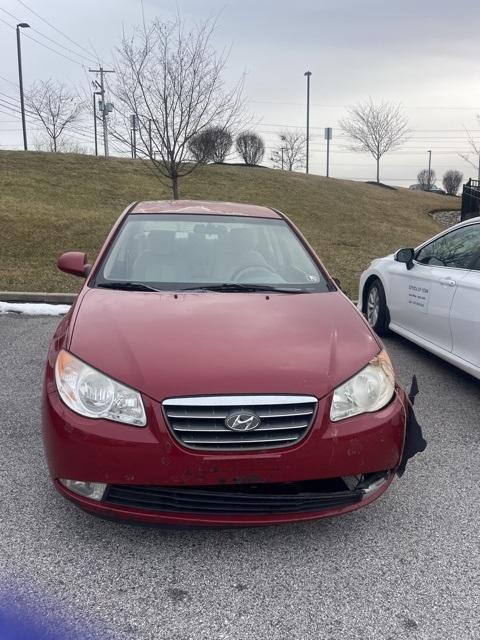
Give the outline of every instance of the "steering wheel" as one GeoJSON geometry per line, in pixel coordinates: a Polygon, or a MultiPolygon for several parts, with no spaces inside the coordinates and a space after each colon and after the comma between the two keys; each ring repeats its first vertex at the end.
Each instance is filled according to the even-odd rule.
{"type": "Polygon", "coordinates": [[[257,273],[262,271],[269,275],[273,274],[278,278],[278,274],[272,268],[267,265],[262,265],[249,265],[245,267],[242,267],[238,269],[232,274],[231,279],[236,282],[250,272],[255,271],[253,272],[257,273]]]}

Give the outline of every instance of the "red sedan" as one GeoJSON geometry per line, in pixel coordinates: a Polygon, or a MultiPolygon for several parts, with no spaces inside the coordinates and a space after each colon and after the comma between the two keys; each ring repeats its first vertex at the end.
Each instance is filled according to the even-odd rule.
{"type": "Polygon", "coordinates": [[[43,410],[44,441],[51,476],[58,491],[84,509],[102,516],[153,523],[209,525],[256,525],[312,519],[344,513],[370,503],[386,490],[397,471],[403,472],[407,459],[425,446],[405,392],[399,387],[389,358],[381,342],[352,303],[340,291],[302,235],[284,215],[266,207],[214,202],[135,202],[117,221],[92,268],[82,252],[63,253],[57,264],[65,272],[85,277],[85,282],[71,310],[58,327],[49,349],[45,378],[43,410]]]}

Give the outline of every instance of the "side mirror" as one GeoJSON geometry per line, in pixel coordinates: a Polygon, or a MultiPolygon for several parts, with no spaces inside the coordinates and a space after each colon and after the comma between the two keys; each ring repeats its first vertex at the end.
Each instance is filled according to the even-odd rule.
{"type": "Polygon", "coordinates": [[[395,261],[401,262],[406,264],[407,269],[413,269],[413,261],[415,253],[414,248],[402,248],[397,251],[394,256],[395,261]]]}
{"type": "Polygon", "coordinates": [[[86,264],[87,256],[84,252],[66,252],[60,256],[57,262],[57,267],[62,271],[69,274],[81,277],[86,277],[90,271],[92,265],[86,264]]]}

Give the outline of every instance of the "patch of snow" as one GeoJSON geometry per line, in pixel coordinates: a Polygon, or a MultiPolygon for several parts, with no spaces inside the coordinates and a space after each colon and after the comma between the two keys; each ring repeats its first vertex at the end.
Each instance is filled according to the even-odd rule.
{"type": "Polygon", "coordinates": [[[432,217],[439,223],[445,227],[449,227],[454,225],[460,222],[461,212],[457,210],[453,211],[450,210],[446,211],[439,211],[432,213],[432,217]]]}
{"type": "Polygon", "coordinates": [[[15,313],[33,316],[41,315],[58,316],[64,315],[70,310],[70,305],[51,304],[43,303],[12,303],[0,301],[0,314],[15,313]]]}

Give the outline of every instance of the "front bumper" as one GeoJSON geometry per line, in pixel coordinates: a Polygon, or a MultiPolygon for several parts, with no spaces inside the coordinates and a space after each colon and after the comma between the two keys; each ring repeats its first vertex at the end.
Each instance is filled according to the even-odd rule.
{"type": "Polygon", "coordinates": [[[405,393],[399,387],[391,403],[380,411],[333,423],[329,421],[330,397],[319,401],[316,416],[308,434],[301,442],[285,449],[227,452],[205,452],[185,449],[172,435],[167,427],[160,403],[144,397],[148,423],[146,428],[137,428],[108,421],[84,418],[70,411],[55,392],[44,394],[43,413],[44,441],[50,473],[59,491],[84,509],[103,516],[152,523],[217,526],[240,525],[247,526],[306,520],[342,514],[370,503],[384,492],[392,480],[394,471],[400,463],[405,440],[406,410],[407,403],[405,393]],[[75,494],[61,485],[57,479],[64,478],[117,485],[173,489],[279,485],[385,472],[385,480],[378,488],[362,495],[360,499],[351,502],[306,504],[305,511],[296,509],[289,512],[251,513],[201,513],[154,509],[145,504],[129,506],[108,501],[108,490],[104,501],[98,502],[75,494]]]}
{"type": "MultiPolygon", "coordinates": [[[[139,522],[153,525],[225,527],[234,526],[261,526],[311,520],[343,514],[367,505],[384,493],[392,481],[394,476],[393,472],[385,472],[379,482],[372,482],[371,487],[379,487],[372,490],[343,491],[343,495],[350,493],[355,495],[356,499],[345,500],[345,506],[324,506],[320,509],[314,509],[306,508],[302,511],[246,514],[241,512],[233,513],[199,513],[191,512],[185,513],[182,509],[165,511],[161,512],[149,507],[126,506],[112,503],[107,488],[106,499],[100,503],[78,495],[67,489],[60,482],[55,481],[55,486],[60,493],[86,511],[97,516],[114,520],[139,522]]],[[[131,494],[138,489],[129,485],[131,494]]],[[[117,492],[119,487],[113,486],[117,492]]]]}

